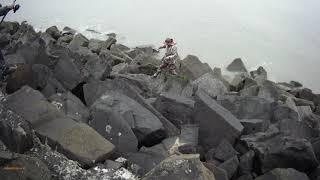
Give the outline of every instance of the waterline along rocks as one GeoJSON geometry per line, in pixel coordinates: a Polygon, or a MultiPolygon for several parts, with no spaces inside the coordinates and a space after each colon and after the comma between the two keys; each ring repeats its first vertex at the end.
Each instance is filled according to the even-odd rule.
{"type": "Polygon", "coordinates": [[[177,61],[179,75],[173,76],[165,71],[157,78],[150,77],[157,71],[161,57],[152,47],[146,46],[131,48],[117,42],[116,34],[107,36],[107,40],[89,39],[68,27],[61,30],[54,26],[49,28],[44,32],[36,32],[28,23],[4,22],[0,27],[0,47],[7,64],[17,64],[18,69],[1,83],[0,100],[0,179],[65,180],[135,180],[139,179],[148,180],[164,179],[169,180],[300,180],[320,180],[320,96],[296,81],[286,82],[273,82],[269,80],[267,71],[262,67],[249,73],[242,58],[236,58],[226,69],[212,68],[192,54],[177,61]]]}

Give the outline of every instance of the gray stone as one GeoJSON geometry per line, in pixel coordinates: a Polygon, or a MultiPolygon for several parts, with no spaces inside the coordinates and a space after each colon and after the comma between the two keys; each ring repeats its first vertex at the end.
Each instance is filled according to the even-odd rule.
{"type": "Polygon", "coordinates": [[[294,168],[298,170],[303,172],[307,172],[312,169],[318,166],[318,162],[317,160],[311,144],[307,140],[290,137],[284,135],[276,131],[269,131],[265,133],[260,133],[253,135],[245,136],[241,138],[241,141],[245,143],[248,147],[256,152],[256,159],[260,162],[260,166],[256,169],[260,172],[265,173],[275,168],[294,168]]]}
{"type": "Polygon", "coordinates": [[[143,175],[147,173],[152,169],[158,165],[162,161],[168,156],[166,155],[164,155],[158,152],[137,152],[135,153],[129,153],[127,156],[129,162],[132,163],[139,165],[142,169],[142,173],[143,175]]]}
{"type": "Polygon", "coordinates": [[[213,173],[204,166],[201,162],[198,155],[181,155],[179,156],[172,156],[168,158],[163,161],[157,166],[149,172],[147,173],[143,179],[144,180],[199,180],[215,180],[213,173]]]}
{"type": "Polygon", "coordinates": [[[233,61],[233,62],[227,66],[227,70],[233,72],[248,72],[242,60],[240,59],[242,58],[238,58],[234,60],[233,61]]]}
{"type": "Polygon", "coordinates": [[[81,49],[81,47],[88,47],[89,43],[89,41],[86,37],[79,33],[80,34],[75,35],[75,36],[68,46],[70,50],[75,51],[79,51],[77,50],[81,49]]]}
{"type": "Polygon", "coordinates": [[[60,94],[62,93],[55,94],[53,95],[48,98],[51,103],[57,106],[59,106],[60,110],[64,112],[68,117],[78,122],[80,122],[87,123],[89,119],[90,113],[89,115],[89,111],[87,108],[81,101],[81,100],[70,92],[67,92],[67,93],[60,94]]]}
{"type": "Polygon", "coordinates": [[[247,87],[241,90],[240,93],[241,96],[258,96],[258,95],[260,88],[258,85],[252,85],[254,86],[247,87]]]}
{"type": "Polygon", "coordinates": [[[255,152],[251,150],[249,151],[240,157],[239,167],[239,171],[241,175],[250,175],[251,173],[254,169],[254,162],[255,152]]]}
{"type": "Polygon", "coordinates": [[[252,175],[244,175],[242,176],[241,176],[237,179],[235,180],[253,180],[253,179],[252,175]]]}
{"type": "Polygon", "coordinates": [[[200,126],[199,131],[199,143],[207,150],[208,150],[220,144],[221,139],[226,138],[232,145],[242,132],[243,127],[238,119],[235,117],[227,110],[218,104],[215,100],[211,99],[209,95],[199,90],[196,94],[195,114],[194,117],[196,122],[199,122],[200,126]]]}
{"type": "Polygon", "coordinates": [[[169,120],[177,127],[181,128],[182,125],[187,124],[193,123],[193,121],[194,101],[185,97],[174,95],[173,95],[166,93],[162,93],[157,99],[153,105],[161,114],[169,120]]]}
{"type": "Polygon", "coordinates": [[[270,101],[278,101],[280,98],[285,92],[280,89],[274,82],[266,80],[260,84],[260,88],[259,90],[258,97],[264,98],[269,100],[270,101]]]}
{"type": "Polygon", "coordinates": [[[238,169],[239,164],[239,160],[238,160],[237,156],[234,157],[226,161],[219,166],[220,168],[225,170],[227,173],[229,179],[230,179],[234,176],[238,169]]]}
{"type": "Polygon", "coordinates": [[[33,125],[33,128],[37,128],[37,124],[41,125],[42,122],[47,120],[51,120],[56,118],[60,118],[64,116],[64,114],[60,111],[52,104],[49,103],[46,99],[40,92],[33,89],[27,86],[24,86],[18,91],[11,95],[7,97],[7,101],[5,102],[5,106],[9,109],[15,112],[28,121],[33,125]]]}
{"type": "Polygon", "coordinates": [[[194,80],[198,78],[207,73],[213,72],[209,65],[200,61],[198,57],[192,55],[188,55],[186,58],[181,61],[181,65],[180,72],[179,74],[183,75],[191,79],[192,80],[194,80]]]}
{"type": "Polygon", "coordinates": [[[283,119],[278,122],[279,129],[280,131],[288,136],[289,136],[297,138],[311,140],[318,137],[320,135],[318,130],[314,129],[307,124],[306,121],[298,121],[290,119],[283,119]]]}
{"type": "Polygon", "coordinates": [[[50,96],[55,94],[58,93],[66,93],[67,91],[59,81],[53,77],[52,77],[48,79],[47,82],[46,86],[41,90],[41,93],[46,97],[50,97],[50,96]]]}
{"type": "Polygon", "coordinates": [[[284,119],[291,119],[297,121],[301,120],[300,119],[299,113],[297,111],[297,107],[292,106],[295,108],[290,107],[288,104],[281,104],[276,106],[275,105],[274,110],[272,120],[273,123],[278,122],[284,119]]]}
{"type": "Polygon", "coordinates": [[[250,72],[251,76],[256,80],[260,82],[264,81],[262,80],[267,80],[268,78],[267,72],[264,68],[260,66],[257,70],[253,71],[250,72]]]}
{"type": "Polygon", "coordinates": [[[205,92],[212,97],[215,97],[219,95],[224,95],[227,91],[227,89],[223,82],[221,80],[214,78],[214,76],[210,73],[208,73],[203,75],[194,81],[192,83],[193,87],[199,90],[200,89],[205,92]]]}
{"type": "Polygon", "coordinates": [[[49,27],[48,30],[47,28],[45,32],[47,33],[56,40],[58,40],[61,36],[61,34],[59,30],[56,26],[51,26],[53,27],[49,27]]]}
{"type": "Polygon", "coordinates": [[[110,160],[106,160],[104,164],[107,168],[108,169],[119,169],[124,165],[122,163],[110,160]]]}
{"type": "Polygon", "coordinates": [[[160,120],[151,112],[145,108],[133,99],[125,95],[118,92],[112,91],[107,91],[94,103],[100,103],[111,109],[113,111],[121,114],[121,115],[133,130],[137,137],[140,143],[147,139],[148,135],[152,135],[152,133],[163,130],[163,126],[160,120]]]}
{"type": "Polygon", "coordinates": [[[121,152],[136,152],[138,147],[138,141],[133,132],[130,125],[120,114],[116,112],[111,110],[108,106],[103,103],[98,101],[94,104],[91,107],[92,120],[90,122],[90,126],[94,128],[97,132],[115,145],[117,150],[121,152]]]}
{"type": "Polygon", "coordinates": [[[85,68],[93,78],[98,79],[98,80],[103,79],[110,75],[110,74],[112,70],[110,63],[111,63],[111,56],[109,55],[104,54],[99,56],[95,55],[87,56],[88,61],[87,62],[85,65],[85,68]]]}
{"type": "Polygon", "coordinates": [[[206,168],[207,168],[213,173],[216,180],[228,180],[227,172],[225,170],[218,167],[212,163],[203,163],[206,168]]]}
{"type": "Polygon", "coordinates": [[[140,104],[147,109],[157,117],[162,123],[168,136],[174,136],[178,134],[179,134],[178,128],[177,128],[168,120],[151,105],[145,101],[147,100],[141,96],[139,92],[125,81],[122,79],[116,79],[114,80],[107,80],[103,82],[102,81],[92,82],[85,85],[84,86],[84,94],[87,105],[91,105],[100,97],[107,91],[117,91],[122,93],[135,100],[140,104]]]}
{"type": "Polygon", "coordinates": [[[60,37],[57,41],[58,46],[59,45],[63,45],[61,46],[67,47],[71,41],[72,41],[74,36],[72,35],[64,34],[64,35],[60,37]]]}
{"type": "Polygon", "coordinates": [[[19,155],[18,159],[13,160],[10,162],[1,167],[0,165],[0,176],[2,180],[12,180],[16,179],[23,180],[31,180],[29,179],[36,180],[51,180],[51,174],[49,170],[45,164],[40,160],[34,157],[25,156],[23,155],[19,155]]]}
{"type": "Polygon", "coordinates": [[[33,132],[31,127],[29,123],[24,119],[18,115],[14,112],[9,110],[4,106],[0,103],[0,138],[9,150],[13,152],[22,153],[32,148],[33,144],[33,132]]]}
{"type": "Polygon", "coordinates": [[[83,79],[80,71],[79,67],[75,64],[74,59],[71,58],[67,50],[67,49],[62,48],[57,52],[56,53],[58,57],[59,55],[59,60],[57,64],[54,69],[54,77],[61,82],[61,83],[66,89],[71,90],[77,86],[82,80],[83,79]]]}
{"type": "Polygon", "coordinates": [[[49,103],[41,93],[25,86],[20,90],[11,95],[7,98],[6,105],[8,108],[13,110],[19,114],[29,122],[41,138],[49,140],[49,144],[53,147],[58,146],[58,150],[66,154],[71,159],[77,160],[80,163],[85,166],[90,165],[94,162],[104,160],[113,151],[114,147],[110,142],[106,140],[91,128],[85,124],[77,123],[71,119],[65,117],[65,116],[58,108],[60,107],[49,103]]]}
{"type": "Polygon", "coordinates": [[[294,169],[283,169],[277,168],[263,175],[256,178],[255,180],[309,180],[308,176],[305,174],[298,171],[294,169]]]}
{"type": "Polygon", "coordinates": [[[297,106],[310,106],[311,110],[314,110],[315,108],[315,104],[311,101],[310,101],[303,99],[298,98],[294,98],[294,100],[297,106]]]}
{"type": "Polygon", "coordinates": [[[88,48],[94,53],[95,53],[99,54],[101,50],[103,43],[103,41],[96,39],[90,39],[89,41],[88,48]]]}
{"type": "Polygon", "coordinates": [[[75,35],[76,34],[76,30],[75,30],[71,28],[66,26],[66,27],[63,28],[62,35],[75,35]]]}
{"type": "Polygon", "coordinates": [[[235,156],[237,156],[238,152],[235,150],[234,149],[232,145],[227,140],[223,139],[220,144],[216,147],[214,155],[215,158],[223,162],[226,161],[235,156]]]}
{"type": "Polygon", "coordinates": [[[224,95],[226,96],[218,96],[217,98],[217,102],[227,109],[235,116],[240,119],[255,119],[270,120],[271,118],[272,107],[271,102],[263,98],[248,96],[240,97],[242,96],[236,96],[228,95],[230,96],[224,95]]]}
{"type": "Polygon", "coordinates": [[[297,88],[302,87],[304,86],[299,82],[295,81],[290,81],[290,84],[295,87],[299,87],[297,88]]]}
{"type": "Polygon", "coordinates": [[[268,127],[270,123],[269,121],[258,119],[243,119],[241,120],[240,121],[243,126],[244,126],[243,135],[254,134],[254,133],[263,132],[268,129],[268,127]]]}

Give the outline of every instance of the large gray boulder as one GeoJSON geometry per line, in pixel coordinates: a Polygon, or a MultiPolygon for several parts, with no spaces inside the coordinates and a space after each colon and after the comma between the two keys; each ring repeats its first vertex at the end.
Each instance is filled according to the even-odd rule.
{"type": "Polygon", "coordinates": [[[181,155],[179,156],[172,156],[166,159],[148,173],[146,175],[143,179],[144,180],[215,180],[213,173],[204,166],[201,162],[199,158],[199,155],[181,155]]]}
{"type": "Polygon", "coordinates": [[[259,132],[263,132],[267,130],[269,126],[270,122],[265,120],[259,119],[241,119],[240,121],[243,126],[244,126],[243,135],[254,134],[259,132]]]}
{"type": "Polygon", "coordinates": [[[27,120],[32,126],[38,135],[44,140],[48,140],[48,143],[53,147],[58,147],[58,151],[62,152],[71,159],[77,160],[81,164],[84,166],[91,166],[94,162],[103,160],[111,154],[114,148],[112,144],[101,136],[86,124],[78,123],[71,119],[66,117],[59,109],[59,107],[49,103],[41,93],[26,86],[20,90],[9,96],[5,104],[9,109],[13,110],[27,120]]]}
{"type": "Polygon", "coordinates": [[[99,81],[94,81],[84,85],[84,95],[86,103],[90,106],[91,105],[100,97],[107,91],[115,91],[120,92],[125,95],[133,99],[138,103],[155,115],[161,122],[163,125],[167,134],[167,135],[172,136],[176,135],[179,133],[178,129],[149,103],[147,102],[145,98],[141,96],[137,88],[132,87],[132,86],[122,79],[117,79],[113,80],[99,81]]]}
{"type": "Polygon", "coordinates": [[[147,136],[151,136],[156,135],[153,137],[157,138],[156,134],[160,133],[164,133],[164,128],[160,120],[151,112],[145,108],[133,99],[125,95],[118,92],[112,91],[106,91],[95,103],[103,104],[107,108],[109,108],[113,111],[121,114],[121,115],[132,129],[140,142],[148,141],[148,138],[152,138],[147,136]]]}
{"type": "Polygon", "coordinates": [[[117,179],[132,180],[136,180],[135,176],[130,172],[124,168],[116,169],[111,169],[107,167],[96,166],[92,168],[87,170],[80,167],[78,163],[67,158],[67,157],[60,153],[43,144],[38,143],[28,154],[29,155],[37,158],[41,160],[49,169],[53,178],[55,179],[72,180],[82,180],[95,179],[93,180],[100,179],[117,179]]]}
{"type": "Polygon", "coordinates": [[[263,175],[256,178],[255,180],[309,180],[308,176],[305,174],[298,171],[294,169],[288,168],[290,169],[283,169],[277,168],[263,175]]]}
{"type": "Polygon", "coordinates": [[[45,32],[49,34],[50,36],[56,40],[58,40],[61,36],[61,34],[59,30],[56,26],[51,26],[53,27],[49,27],[48,30],[47,28],[45,32]]]}
{"type": "Polygon", "coordinates": [[[192,100],[188,98],[180,96],[170,94],[166,93],[162,93],[157,99],[153,104],[153,105],[158,111],[175,125],[175,126],[180,128],[182,125],[187,124],[193,123],[193,116],[194,106],[195,102],[192,100]]]}
{"type": "Polygon", "coordinates": [[[124,119],[120,113],[114,111],[103,102],[98,101],[92,105],[90,109],[92,117],[90,122],[90,126],[95,129],[98,133],[104,137],[115,145],[117,150],[121,152],[136,152],[138,148],[138,141],[136,137],[131,128],[130,124],[124,119]]]}
{"type": "Polygon", "coordinates": [[[222,81],[214,77],[211,73],[208,73],[203,75],[194,81],[192,83],[193,87],[199,90],[200,89],[202,90],[212,97],[215,97],[219,95],[223,95],[228,91],[227,88],[222,81]]]}
{"type": "Polygon", "coordinates": [[[70,50],[75,51],[79,50],[82,47],[88,47],[89,43],[89,40],[84,36],[80,33],[76,35],[75,36],[68,46],[70,50]]]}
{"type": "Polygon", "coordinates": [[[207,168],[213,173],[216,180],[228,180],[227,172],[223,169],[218,167],[214,164],[212,163],[207,163],[205,162],[203,163],[206,168],[207,168]]]}
{"type": "Polygon", "coordinates": [[[233,147],[230,143],[230,142],[224,139],[223,139],[220,144],[209,153],[207,153],[206,158],[207,162],[209,160],[213,160],[215,159],[223,162],[228,160],[233,157],[238,155],[238,153],[233,147]]]}
{"type": "Polygon", "coordinates": [[[226,138],[232,145],[242,132],[243,127],[238,119],[227,110],[221,106],[207,94],[199,90],[196,94],[195,115],[194,114],[195,121],[200,124],[199,135],[199,143],[207,150],[214,147],[218,145],[223,138],[226,138]]]}
{"type": "Polygon", "coordinates": [[[71,90],[77,86],[83,79],[83,77],[78,66],[76,65],[75,61],[76,60],[71,57],[70,53],[71,53],[68,49],[61,46],[59,46],[52,49],[51,48],[51,53],[56,56],[58,57],[58,61],[53,71],[54,75],[54,76],[66,89],[71,90]]]}
{"type": "Polygon", "coordinates": [[[302,139],[286,136],[276,131],[269,131],[265,133],[259,133],[254,135],[242,136],[241,141],[245,143],[247,147],[255,151],[257,159],[259,163],[259,167],[256,169],[258,172],[265,173],[275,168],[293,168],[303,172],[307,172],[311,169],[316,168],[319,164],[314,152],[311,144],[306,139],[302,139]]]}
{"type": "Polygon", "coordinates": [[[236,156],[226,161],[219,166],[220,168],[225,170],[227,173],[229,179],[230,179],[234,176],[238,169],[239,163],[238,157],[236,156]]]}
{"type": "Polygon", "coordinates": [[[0,103],[0,138],[6,146],[10,151],[19,153],[23,153],[33,147],[33,132],[31,127],[29,123],[24,119],[14,112],[10,110],[9,110],[4,106],[0,103]]]}
{"type": "Polygon", "coordinates": [[[88,108],[81,102],[81,100],[70,92],[66,92],[68,93],[58,93],[51,96],[48,99],[51,103],[59,107],[60,111],[64,112],[65,115],[74,120],[78,122],[88,123],[89,117],[90,116],[88,108]]]}
{"type": "Polygon", "coordinates": [[[186,58],[181,61],[181,65],[179,74],[183,75],[187,77],[192,80],[194,80],[198,78],[207,73],[211,73],[213,72],[209,65],[200,61],[199,58],[193,55],[188,55],[186,58]]]}
{"type": "Polygon", "coordinates": [[[272,104],[267,100],[266,99],[252,96],[241,96],[227,95],[217,96],[217,102],[222,106],[227,109],[235,116],[240,119],[256,119],[271,120],[272,112],[272,104]]]}
{"type": "Polygon", "coordinates": [[[87,56],[87,60],[88,59],[85,65],[85,68],[93,78],[98,79],[98,80],[101,79],[105,78],[110,75],[111,71],[112,71],[111,64],[112,59],[110,55],[106,54],[102,54],[104,55],[96,56],[98,55],[93,55],[87,56]]]}
{"type": "Polygon", "coordinates": [[[231,72],[248,72],[242,60],[240,59],[242,58],[238,58],[234,60],[233,61],[233,62],[227,66],[227,70],[231,72]]]}

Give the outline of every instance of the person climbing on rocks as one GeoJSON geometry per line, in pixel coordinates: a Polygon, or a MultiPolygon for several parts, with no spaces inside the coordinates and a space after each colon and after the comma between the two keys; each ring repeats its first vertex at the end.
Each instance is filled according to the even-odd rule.
{"type": "Polygon", "coordinates": [[[153,76],[155,78],[161,73],[163,69],[168,68],[169,68],[169,70],[170,74],[175,75],[177,75],[176,68],[176,67],[175,63],[178,57],[178,54],[176,44],[172,38],[167,38],[165,41],[163,46],[159,47],[159,50],[165,48],[166,50],[165,56],[162,59],[162,63],[159,67],[157,71],[153,76]]]}

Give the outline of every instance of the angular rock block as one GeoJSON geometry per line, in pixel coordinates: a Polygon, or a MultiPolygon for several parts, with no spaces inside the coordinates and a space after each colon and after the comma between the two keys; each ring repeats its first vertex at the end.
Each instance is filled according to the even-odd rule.
{"type": "Polygon", "coordinates": [[[196,94],[195,114],[194,117],[196,122],[199,122],[200,126],[199,131],[199,142],[206,150],[210,150],[209,149],[217,146],[223,138],[226,138],[232,145],[236,140],[242,134],[243,127],[238,119],[227,110],[221,106],[207,94],[199,90],[196,94]]]}

